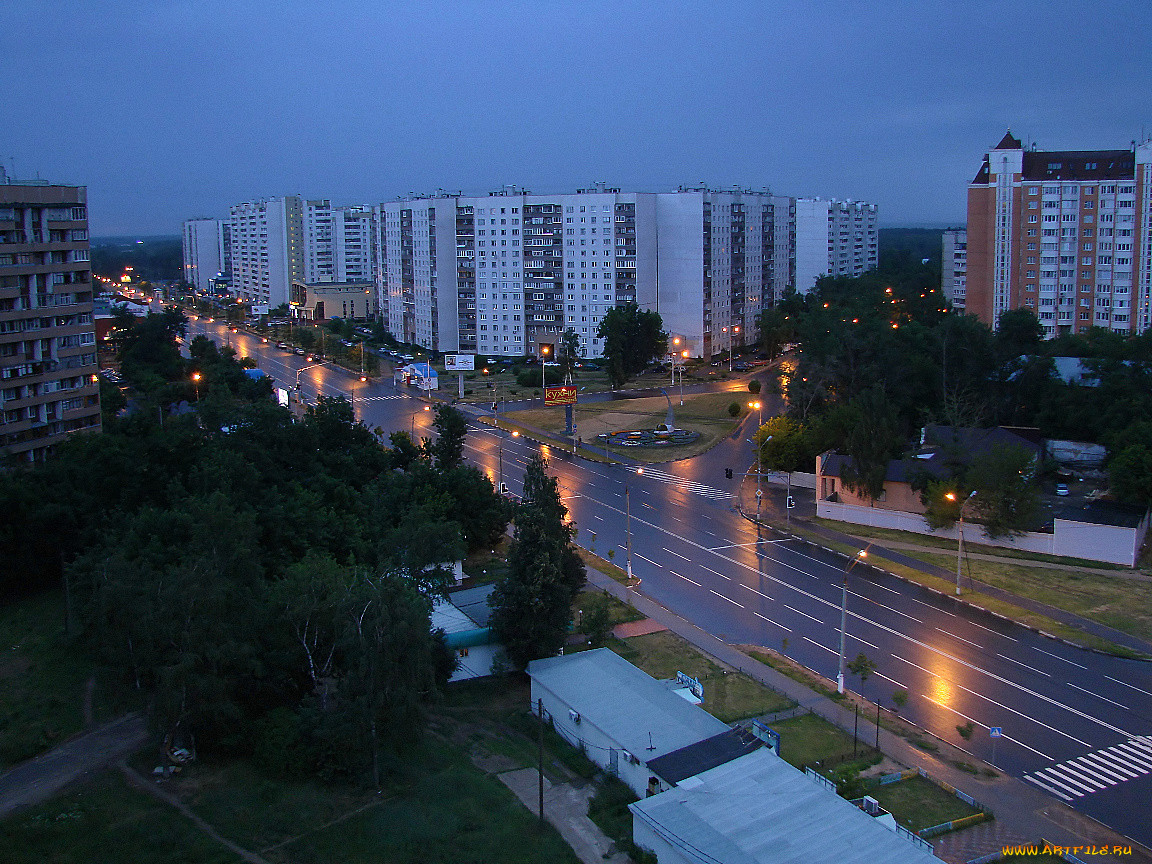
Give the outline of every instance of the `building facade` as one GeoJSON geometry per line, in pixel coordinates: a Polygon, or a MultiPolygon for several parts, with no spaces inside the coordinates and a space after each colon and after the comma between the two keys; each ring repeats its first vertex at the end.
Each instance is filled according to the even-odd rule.
{"type": "Polygon", "coordinates": [[[333,207],[329,200],[305,201],[303,210],[304,250],[304,279],[307,283],[372,281],[374,274],[373,240],[374,236],[374,214],[372,208],[363,206],[333,207]]]}
{"type": "Polygon", "coordinates": [[[1097,326],[1121,333],[1139,333],[1152,326],[1152,176],[1152,140],[1135,145],[1129,150],[1049,151],[1028,150],[1010,132],[987,154],[968,191],[966,310],[993,326],[1003,312],[1023,307],[1036,312],[1048,338],[1097,326]]]}
{"type": "Polygon", "coordinates": [[[318,323],[334,318],[349,320],[368,320],[376,317],[376,296],[374,283],[370,281],[305,283],[300,281],[293,281],[289,313],[295,319],[318,323]]]}
{"type": "Polygon", "coordinates": [[[444,194],[385,203],[377,207],[377,280],[380,308],[390,332],[398,339],[442,351],[474,351],[485,354],[518,355],[534,353],[541,342],[554,342],[567,328],[577,333],[582,357],[600,356],[603,347],[596,332],[607,311],[628,301],[660,313],[669,334],[679,336],[693,356],[706,356],[753,341],[756,317],[763,305],[781,297],[791,278],[791,200],[765,192],[682,189],[672,193],[628,193],[601,185],[570,194],[536,195],[511,187],[481,198],[444,194]]]}
{"type": "Polygon", "coordinates": [[[7,184],[0,174],[0,457],[34,461],[45,457],[54,445],[75,431],[99,431],[101,425],[86,200],[86,187],[7,184]]]}
{"type": "Polygon", "coordinates": [[[299,196],[285,196],[278,198],[238,204],[231,208],[229,221],[232,274],[232,292],[236,298],[246,303],[267,304],[272,308],[289,303],[291,282],[304,279],[305,251],[303,203],[299,196]]]}
{"type": "Polygon", "coordinates": [[[817,198],[800,198],[795,201],[794,229],[795,263],[794,282],[797,292],[807,294],[821,276],[859,276],[878,267],[878,236],[877,205],[860,202],[828,200],[817,198]]]}
{"type": "Polygon", "coordinates": [[[213,282],[218,276],[231,277],[231,230],[229,221],[203,218],[187,220],[183,223],[182,232],[183,267],[184,280],[198,292],[207,293],[213,290],[213,282]]]}
{"type": "Polygon", "coordinates": [[[942,289],[945,296],[951,303],[954,311],[963,315],[966,310],[967,240],[967,232],[963,229],[951,229],[943,231],[942,240],[942,289]]]}

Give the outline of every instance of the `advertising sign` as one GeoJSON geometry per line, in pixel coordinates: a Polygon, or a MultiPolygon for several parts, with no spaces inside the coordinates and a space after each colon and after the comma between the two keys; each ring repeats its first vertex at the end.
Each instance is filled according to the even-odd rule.
{"type": "Polygon", "coordinates": [[[269,315],[269,304],[252,304],[250,308],[252,316],[269,315]]]}
{"type": "Polygon", "coordinates": [[[475,367],[475,355],[471,354],[447,354],[444,359],[446,372],[457,371],[474,371],[475,367]]]}
{"type": "Polygon", "coordinates": [[[577,388],[573,385],[562,385],[560,386],[547,386],[544,391],[545,395],[544,404],[547,406],[555,406],[573,404],[577,403],[577,388]]]}

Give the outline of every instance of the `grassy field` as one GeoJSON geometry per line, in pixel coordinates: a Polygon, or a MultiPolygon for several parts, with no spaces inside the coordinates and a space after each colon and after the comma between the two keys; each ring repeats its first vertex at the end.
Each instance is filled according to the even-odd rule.
{"type": "MultiPolygon", "coordinates": [[[[62,593],[57,591],[30,598],[0,609],[0,770],[42,752],[82,729],[84,725],[83,706],[86,680],[100,671],[70,644],[63,627],[64,606],[62,593]]],[[[95,721],[108,719],[114,706],[109,704],[108,687],[97,686],[93,705],[95,721]]]]}
{"type": "MultiPolygon", "coordinates": [[[[1062,564],[1093,569],[1116,569],[1116,577],[1079,570],[1067,570],[969,558],[965,561],[964,574],[977,580],[1066,610],[1152,642],[1152,581],[1123,578],[1132,570],[1100,563],[1024,553],[1014,550],[972,545],[968,550],[1015,560],[1062,564]]],[[[956,567],[955,543],[911,533],[816,520],[849,534],[882,542],[886,540],[940,548],[940,553],[916,550],[901,550],[910,556],[949,569],[956,567]]],[[[1062,629],[1076,635],[1069,637],[1084,641],[1084,636],[1076,631],[1045,618],[1034,625],[1051,632],[1062,629]]],[[[981,605],[990,606],[982,598],[981,605]]],[[[1019,613],[1011,616],[1021,620],[1019,613]]]]}
{"type": "Polygon", "coordinates": [[[48,861],[58,864],[90,864],[94,862],[131,862],[135,864],[231,864],[241,859],[197,830],[193,825],[164,803],[129,786],[118,772],[105,772],[82,788],[65,794],[25,814],[0,822],[0,859],[9,864],[41,864],[48,861]]]}
{"type": "Polygon", "coordinates": [[[877,800],[881,807],[890,811],[900,825],[914,832],[946,822],[975,814],[978,810],[924,778],[917,776],[897,782],[872,789],[866,793],[877,800]]]}
{"type": "Polygon", "coordinates": [[[741,719],[768,714],[793,707],[794,703],[786,697],[769,690],[742,673],[726,670],[699,652],[678,636],[666,631],[609,642],[609,647],[656,679],[674,678],[679,671],[698,679],[703,686],[705,699],[702,707],[720,720],[730,723],[741,719]]]}
{"type": "MultiPolygon", "coordinates": [[[[780,734],[781,740],[780,756],[794,766],[798,768],[818,762],[843,756],[853,752],[852,737],[818,716],[810,714],[805,714],[792,718],[772,723],[771,728],[780,734]]],[[[862,751],[867,743],[861,742],[857,748],[862,751]]]]}
{"type": "MultiPolygon", "coordinates": [[[[689,395],[682,407],[673,399],[676,427],[700,433],[700,437],[690,444],[660,448],[628,447],[607,447],[608,451],[644,461],[665,461],[689,457],[706,450],[731,431],[740,418],[731,417],[728,412],[729,405],[736,401],[742,408],[741,417],[748,412],[747,403],[753,397],[746,391],[739,391],[689,395]]],[[[596,443],[597,434],[630,429],[650,429],[665,422],[668,403],[663,397],[646,398],[582,404],[575,406],[575,415],[581,436],[587,443],[596,443]]],[[[539,408],[510,412],[505,416],[507,420],[537,427],[546,431],[560,433],[566,428],[563,408],[539,408]]]]}

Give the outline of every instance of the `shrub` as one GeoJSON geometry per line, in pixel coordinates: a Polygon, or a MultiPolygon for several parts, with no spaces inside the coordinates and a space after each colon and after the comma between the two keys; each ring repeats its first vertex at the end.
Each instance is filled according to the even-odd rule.
{"type": "Polygon", "coordinates": [[[741,411],[741,407],[740,403],[736,402],[732,402],[728,407],[728,412],[730,416],[734,418],[738,416],[741,411]]]}
{"type": "Polygon", "coordinates": [[[909,693],[905,690],[898,690],[892,693],[892,701],[898,708],[902,708],[907,703],[909,693]]]}
{"type": "Polygon", "coordinates": [[[972,738],[974,727],[972,721],[962,725],[957,724],[956,728],[959,735],[966,740],[970,740],[972,738]]]}
{"type": "Polygon", "coordinates": [[[748,385],[748,389],[751,394],[755,395],[760,393],[762,388],[761,382],[757,379],[752,379],[748,385]]]}

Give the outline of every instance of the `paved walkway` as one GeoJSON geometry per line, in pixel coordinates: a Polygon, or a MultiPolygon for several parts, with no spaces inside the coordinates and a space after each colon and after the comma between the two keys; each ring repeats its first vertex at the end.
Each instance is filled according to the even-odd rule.
{"type": "MultiPolygon", "coordinates": [[[[615,849],[615,845],[588,816],[588,802],[595,790],[593,783],[578,787],[568,784],[552,784],[545,776],[544,785],[544,808],[546,820],[555,827],[583,864],[629,864],[631,858],[615,849]]],[[[498,775],[499,779],[515,794],[534,816],[539,815],[539,773],[533,767],[504,772],[498,775]]]]}
{"type": "Polygon", "coordinates": [[[19,764],[0,776],[0,818],[45,801],[82,776],[91,775],[137,751],[146,741],[148,733],[145,718],[138,714],[128,714],[76,737],[35,758],[19,764]]]}
{"type": "MultiPolygon", "coordinates": [[[[1000,774],[995,780],[976,777],[955,767],[949,760],[980,764],[974,757],[942,741],[936,754],[927,753],[882,727],[879,731],[880,749],[888,756],[909,767],[917,767],[963,791],[995,813],[996,819],[978,835],[958,832],[935,841],[934,846],[944,860],[959,864],[977,856],[997,851],[1004,845],[1045,840],[1062,845],[1133,846],[1133,854],[1123,859],[1134,864],[1152,864],[1152,852],[1135,847],[1132,841],[1047,796],[1026,782],[1000,774]]],[[[589,570],[589,582],[662,624],[705,653],[782,694],[847,731],[852,731],[856,713],[817,693],[706,632],[632,588],[628,588],[596,570],[589,570]]],[[[876,726],[861,714],[858,720],[861,740],[876,740],[876,726]]]]}

